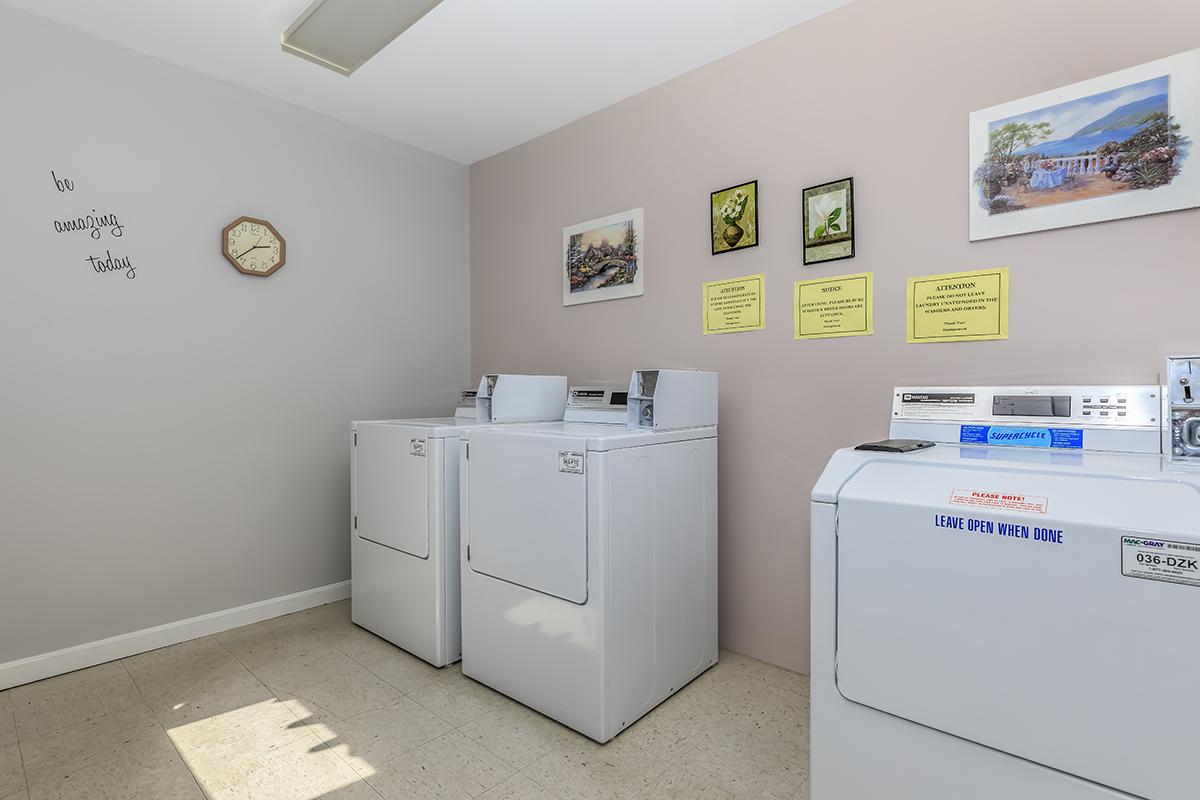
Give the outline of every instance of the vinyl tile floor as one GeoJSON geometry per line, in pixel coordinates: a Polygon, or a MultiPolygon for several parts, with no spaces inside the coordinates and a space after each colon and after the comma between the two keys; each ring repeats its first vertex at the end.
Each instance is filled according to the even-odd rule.
{"type": "Polygon", "coordinates": [[[603,747],[464,676],[457,666],[437,670],[351,623],[348,600],[0,692],[0,800],[519,800],[807,800],[809,698],[806,677],[724,650],[718,664],[603,747]]]}

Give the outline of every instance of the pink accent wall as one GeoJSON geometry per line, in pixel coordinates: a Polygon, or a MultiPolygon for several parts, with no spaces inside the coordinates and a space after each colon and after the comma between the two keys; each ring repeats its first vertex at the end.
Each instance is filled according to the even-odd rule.
{"type": "MultiPolygon", "coordinates": [[[[857,0],[850,5],[471,167],[472,370],[565,372],[575,381],[626,377],[634,367],[703,367],[721,374],[720,579],[722,645],[799,671],[808,668],[808,493],[833,449],[887,435],[891,388],[898,384],[981,383],[1154,382],[1164,353],[1200,347],[1195,311],[1182,299],[1200,290],[1200,212],[1195,210],[970,244],[967,229],[967,115],[975,110],[1200,46],[1200,4],[1155,0],[1135,4],[1081,0],[940,1],[936,0],[857,0]],[[903,318],[905,277],[996,266],[1012,268],[1011,339],[1005,342],[907,345],[903,318]],[[561,306],[561,228],[639,205],[645,208],[645,297],[568,308],[561,306]],[[792,340],[792,281],[862,271],[876,272],[875,336],[802,342],[792,340]],[[799,224],[802,187],[849,176],[856,180],[857,257],[825,266],[802,267],[799,224]],[[705,337],[701,333],[700,282],[765,272],[768,324],[765,331],[705,337]],[[756,177],[760,182],[760,247],[713,257],[709,245],[708,192],[756,177]]],[[[1184,168],[1200,169],[1199,151],[1184,168]]]]}

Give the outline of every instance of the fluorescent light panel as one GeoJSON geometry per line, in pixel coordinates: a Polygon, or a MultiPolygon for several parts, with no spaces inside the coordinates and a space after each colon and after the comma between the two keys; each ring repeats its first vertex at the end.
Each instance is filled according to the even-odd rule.
{"type": "Polygon", "coordinates": [[[439,4],[442,0],[317,0],[280,36],[283,50],[348,76],[439,4]]]}

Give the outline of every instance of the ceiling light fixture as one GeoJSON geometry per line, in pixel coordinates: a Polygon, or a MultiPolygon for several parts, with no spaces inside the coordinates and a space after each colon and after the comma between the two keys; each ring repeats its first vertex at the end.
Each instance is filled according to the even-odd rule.
{"type": "Polygon", "coordinates": [[[442,0],[315,0],[280,37],[283,50],[348,76],[438,5],[442,0]]]}

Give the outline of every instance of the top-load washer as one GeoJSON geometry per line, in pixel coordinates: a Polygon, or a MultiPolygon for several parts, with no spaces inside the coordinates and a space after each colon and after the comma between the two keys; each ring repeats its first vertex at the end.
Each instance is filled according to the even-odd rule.
{"type": "Polygon", "coordinates": [[[1013,800],[1194,800],[1200,790],[1190,767],[1200,749],[1200,694],[1194,689],[1200,656],[1200,474],[1161,457],[1162,393],[1159,386],[897,388],[892,406],[891,437],[937,442],[930,448],[892,440],[834,454],[812,494],[812,797],[816,800],[1013,800]]]}
{"type": "Polygon", "coordinates": [[[465,390],[454,417],[398,420],[357,421],[352,424],[352,621],[438,667],[457,661],[461,654],[459,599],[459,530],[458,453],[460,436],[473,425],[534,422],[563,419],[568,382],[564,376],[484,375],[477,391],[465,390]]]}
{"type": "Polygon", "coordinates": [[[600,742],[609,740],[717,661],[717,374],[708,371],[644,370],[634,372],[629,389],[571,392],[564,423],[470,430],[461,457],[463,673],[600,742]]]}

